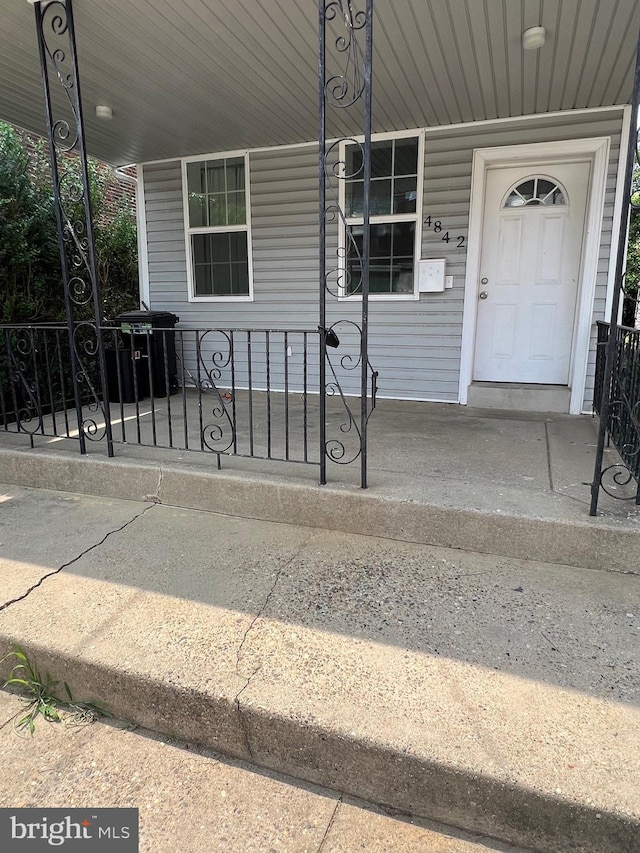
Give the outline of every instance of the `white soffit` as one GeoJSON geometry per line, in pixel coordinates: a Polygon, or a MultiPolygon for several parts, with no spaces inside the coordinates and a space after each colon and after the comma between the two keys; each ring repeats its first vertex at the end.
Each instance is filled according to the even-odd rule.
{"type": "MultiPolygon", "coordinates": [[[[317,138],[317,5],[315,0],[205,0],[75,0],[74,9],[89,152],[115,164],[216,151],[311,141],[317,138]],[[113,121],[99,121],[94,112],[98,103],[112,106],[113,121]]],[[[636,40],[640,26],[640,4],[635,0],[525,0],[375,0],[373,130],[377,132],[627,103],[630,99],[636,40]],[[522,50],[522,32],[531,27],[544,26],[547,36],[545,46],[535,51],[522,50]]],[[[32,5],[23,0],[0,0],[0,117],[41,134],[44,130],[42,93],[32,5]]],[[[357,131],[357,127],[342,128],[333,123],[328,132],[357,131]]]]}

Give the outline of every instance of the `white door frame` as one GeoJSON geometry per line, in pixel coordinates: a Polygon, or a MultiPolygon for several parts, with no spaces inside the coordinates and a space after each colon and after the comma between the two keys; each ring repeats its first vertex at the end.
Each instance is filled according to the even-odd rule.
{"type": "Polygon", "coordinates": [[[474,149],[463,319],[459,397],[460,404],[466,404],[473,371],[480,271],[485,195],[487,171],[489,167],[528,166],[533,170],[559,162],[590,160],[592,165],[590,186],[587,199],[580,279],[578,284],[577,305],[573,339],[569,382],[571,390],[569,413],[578,414],[582,412],[597,273],[610,146],[610,137],[593,138],[480,149],[474,149]]]}

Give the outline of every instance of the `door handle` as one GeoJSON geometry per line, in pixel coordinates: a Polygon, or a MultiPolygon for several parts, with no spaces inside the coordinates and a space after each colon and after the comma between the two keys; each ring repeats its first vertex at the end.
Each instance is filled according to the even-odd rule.
{"type": "Polygon", "coordinates": [[[479,294],[479,298],[482,300],[486,300],[488,297],[488,292],[486,291],[481,291],[479,294]]]}

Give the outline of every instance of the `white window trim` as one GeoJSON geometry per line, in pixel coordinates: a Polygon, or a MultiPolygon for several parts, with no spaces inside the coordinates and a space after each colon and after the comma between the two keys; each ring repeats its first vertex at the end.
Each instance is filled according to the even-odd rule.
{"type": "Polygon", "coordinates": [[[254,302],[253,256],[252,245],[250,187],[250,159],[248,149],[230,152],[206,154],[181,158],[183,218],[187,267],[188,301],[194,303],[254,302]],[[245,189],[246,225],[240,225],[191,227],[189,221],[188,187],[187,180],[187,164],[193,162],[200,162],[229,159],[243,157],[245,164],[245,189]],[[249,295],[196,295],[195,288],[191,236],[194,234],[225,233],[232,232],[245,232],[247,236],[247,250],[249,289],[249,295]]]}
{"type": "MultiPolygon", "coordinates": [[[[391,214],[387,216],[370,216],[370,225],[378,223],[415,222],[414,265],[414,285],[412,293],[391,293],[387,294],[369,293],[369,301],[417,301],[420,296],[418,289],[419,271],[419,262],[421,257],[422,237],[422,217],[424,174],[424,132],[420,129],[383,134],[374,134],[372,141],[389,141],[395,139],[418,139],[416,203],[416,214],[391,214]]],[[[337,251],[339,280],[344,282],[346,275],[346,225],[362,225],[365,217],[348,217],[345,212],[345,217],[339,216],[338,247],[337,251]]],[[[364,136],[354,136],[341,142],[339,148],[339,160],[345,163],[346,147],[354,142],[364,142],[364,136]]],[[[346,211],[346,181],[339,180],[339,203],[341,211],[346,211]]],[[[362,293],[349,294],[341,293],[338,297],[339,301],[362,301],[362,293]]]]}

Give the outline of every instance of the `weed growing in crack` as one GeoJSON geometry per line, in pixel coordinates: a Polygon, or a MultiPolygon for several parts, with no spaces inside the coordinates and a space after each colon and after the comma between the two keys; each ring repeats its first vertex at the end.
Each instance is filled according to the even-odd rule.
{"type": "Polygon", "coordinates": [[[70,726],[87,724],[96,720],[101,716],[111,716],[100,702],[82,703],[74,701],[68,682],[63,682],[66,699],[60,699],[56,692],[59,687],[59,681],[53,681],[47,673],[42,674],[19,646],[14,645],[9,653],[1,662],[13,658],[16,662],[2,688],[14,687],[25,694],[24,699],[26,706],[15,714],[13,720],[14,731],[19,735],[24,736],[28,733],[33,736],[35,729],[35,723],[39,716],[49,722],[61,722],[70,726]]]}

